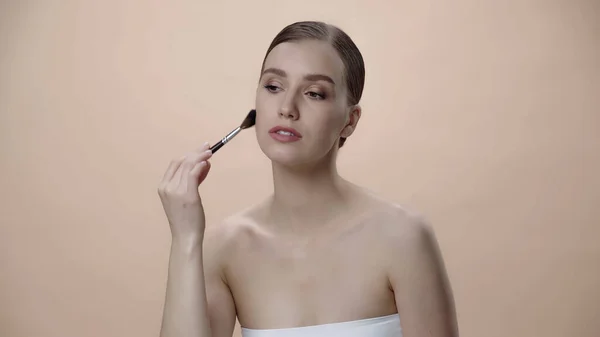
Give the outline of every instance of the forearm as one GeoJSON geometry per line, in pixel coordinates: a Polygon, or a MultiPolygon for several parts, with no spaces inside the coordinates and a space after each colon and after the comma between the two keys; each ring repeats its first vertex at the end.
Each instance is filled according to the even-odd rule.
{"type": "Polygon", "coordinates": [[[211,337],[207,304],[205,280],[203,263],[202,240],[192,242],[173,240],[170,254],[167,285],[160,337],[211,337]]]}

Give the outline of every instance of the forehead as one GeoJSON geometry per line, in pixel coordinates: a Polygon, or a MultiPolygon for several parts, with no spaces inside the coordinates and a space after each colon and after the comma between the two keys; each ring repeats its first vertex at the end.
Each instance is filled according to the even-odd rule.
{"type": "Polygon", "coordinates": [[[283,70],[291,76],[302,76],[308,74],[321,74],[329,76],[337,83],[341,83],[344,72],[344,66],[342,61],[334,48],[328,42],[315,40],[304,40],[298,41],[281,43],[272,50],[267,57],[264,68],[278,68],[283,70]]]}

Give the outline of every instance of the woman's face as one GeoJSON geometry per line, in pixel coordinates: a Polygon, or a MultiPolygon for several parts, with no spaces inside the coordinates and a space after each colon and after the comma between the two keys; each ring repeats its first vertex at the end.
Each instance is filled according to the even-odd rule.
{"type": "Polygon", "coordinates": [[[287,165],[298,165],[314,163],[331,152],[340,136],[346,137],[351,134],[361,112],[358,107],[348,106],[346,85],[343,78],[344,66],[336,51],[327,42],[312,40],[299,41],[279,44],[267,56],[257,91],[256,100],[257,115],[255,128],[258,142],[263,152],[273,161],[287,165]]]}

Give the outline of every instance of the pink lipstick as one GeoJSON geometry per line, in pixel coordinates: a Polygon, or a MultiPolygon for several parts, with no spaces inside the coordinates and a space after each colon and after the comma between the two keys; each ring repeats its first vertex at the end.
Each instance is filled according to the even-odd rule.
{"type": "Polygon", "coordinates": [[[272,138],[280,142],[288,143],[297,141],[301,139],[302,135],[295,129],[281,126],[276,126],[269,130],[269,133],[272,138]]]}

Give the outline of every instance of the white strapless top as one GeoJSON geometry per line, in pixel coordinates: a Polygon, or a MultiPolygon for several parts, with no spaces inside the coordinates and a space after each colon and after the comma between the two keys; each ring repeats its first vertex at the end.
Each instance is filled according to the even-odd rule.
{"type": "Polygon", "coordinates": [[[343,322],[291,328],[271,329],[253,329],[241,328],[242,336],[245,337],[343,337],[402,337],[400,321],[398,313],[393,315],[343,322]]]}

